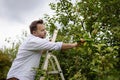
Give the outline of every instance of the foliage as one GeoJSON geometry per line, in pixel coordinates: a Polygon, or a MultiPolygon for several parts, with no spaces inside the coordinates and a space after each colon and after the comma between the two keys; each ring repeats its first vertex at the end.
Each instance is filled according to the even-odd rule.
{"type": "Polygon", "coordinates": [[[17,45],[12,45],[12,48],[4,48],[4,50],[0,50],[0,77],[1,75],[0,80],[4,79],[5,80],[6,78],[6,76],[11,65],[13,60],[14,59],[16,55],[18,50],[19,44],[15,44],[17,45]]]}
{"type": "Polygon", "coordinates": [[[9,57],[10,56],[4,53],[4,52],[0,50],[0,80],[5,79],[6,75],[11,64],[11,62],[9,57]]]}
{"type": "Polygon", "coordinates": [[[10,40],[10,37],[9,39],[5,39],[6,42],[8,42],[8,44],[12,45],[8,47],[6,46],[4,46],[4,48],[0,50],[0,80],[6,80],[6,77],[10,67],[11,67],[12,62],[16,56],[16,55],[18,51],[19,46],[23,40],[24,40],[27,35],[26,31],[25,33],[24,31],[22,34],[22,37],[21,35],[18,39],[17,37],[18,41],[17,42],[15,41],[10,40]]]}
{"type": "Polygon", "coordinates": [[[61,0],[54,3],[50,3],[51,9],[55,11],[55,14],[51,17],[48,15],[45,16],[46,22],[47,20],[46,24],[48,31],[49,31],[51,36],[52,36],[54,29],[60,28],[59,31],[56,42],[57,41],[61,41],[69,43],[74,42],[80,39],[80,38],[89,39],[87,40],[91,39],[94,41],[90,42],[87,42],[83,45],[77,48],[59,52],[53,52],[58,58],[62,68],[64,75],[67,80],[115,80],[119,80],[119,64],[120,58],[119,60],[120,53],[120,49],[119,45],[120,41],[120,36],[119,32],[120,28],[120,11],[119,13],[120,7],[120,1],[118,0],[106,0],[108,1],[102,0],[83,0],[79,1],[79,0],[74,3],[70,0],[61,0]]]}

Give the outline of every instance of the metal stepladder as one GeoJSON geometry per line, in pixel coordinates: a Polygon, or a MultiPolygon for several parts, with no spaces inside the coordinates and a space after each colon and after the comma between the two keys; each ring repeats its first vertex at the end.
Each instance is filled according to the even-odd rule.
{"type": "MultiPolygon", "coordinates": [[[[48,51],[47,50],[45,60],[43,66],[42,65],[42,70],[46,71],[44,72],[49,75],[50,73],[50,75],[59,74],[61,78],[61,80],[65,80],[64,76],[59,63],[58,60],[55,55],[54,55],[48,51]],[[48,64],[51,63],[53,70],[54,71],[48,71],[48,64]],[[56,68],[57,66],[57,70],[56,68]],[[55,67],[55,65],[56,65],[56,66],[55,67]]],[[[54,31],[53,37],[51,41],[54,42],[55,42],[58,31],[58,30],[59,29],[55,30],[54,31]]],[[[41,76],[39,80],[45,80],[46,75],[45,77],[44,75],[42,76],[41,76]]]]}

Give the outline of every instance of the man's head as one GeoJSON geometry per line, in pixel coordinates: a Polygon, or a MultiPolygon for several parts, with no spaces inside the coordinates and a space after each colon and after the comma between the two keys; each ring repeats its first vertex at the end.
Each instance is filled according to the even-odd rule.
{"type": "Polygon", "coordinates": [[[41,38],[45,38],[46,36],[46,31],[45,26],[43,22],[43,20],[36,20],[32,22],[30,26],[30,31],[32,35],[33,33],[33,35],[41,38]]]}

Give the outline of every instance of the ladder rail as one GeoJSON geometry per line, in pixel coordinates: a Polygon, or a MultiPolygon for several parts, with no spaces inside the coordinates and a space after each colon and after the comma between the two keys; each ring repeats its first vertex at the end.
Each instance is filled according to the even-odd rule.
{"type": "Polygon", "coordinates": [[[51,57],[53,57],[57,66],[58,69],[61,77],[63,79],[61,80],[65,80],[62,70],[59,63],[57,58],[56,57],[56,56],[51,54],[51,57]]]}
{"type": "MultiPolygon", "coordinates": [[[[65,80],[64,75],[63,76],[62,70],[58,61],[58,59],[56,58],[56,56],[50,53],[49,53],[49,51],[46,52],[46,57],[45,57],[45,60],[43,65],[42,70],[45,70],[46,71],[46,74],[60,74],[60,76],[62,80],[65,80]],[[48,65],[49,64],[49,61],[51,62],[52,65],[52,67],[54,71],[47,71],[48,65]],[[56,64],[58,71],[55,69],[54,61],[55,61],[55,64],[56,64]],[[52,59],[52,58],[54,58],[52,59]],[[54,61],[53,60],[54,59],[54,61]]],[[[55,42],[55,40],[58,32],[58,29],[57,30],[54,30],[54,34],[53,34],[53,37],[52,40],[50,41],[55,42]]],[[[44,75],[40,77],[40,79],[39,80],[45,80],[45,76],[44,75]]]]}

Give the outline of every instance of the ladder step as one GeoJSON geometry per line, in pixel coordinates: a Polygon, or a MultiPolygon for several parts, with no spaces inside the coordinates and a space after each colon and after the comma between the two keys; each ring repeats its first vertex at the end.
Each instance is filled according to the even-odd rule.
{"type": "Polygon", "coordinates": [[[63,71],[49,71],[48,74],[58,74],[62,72],[63,71]]]}

